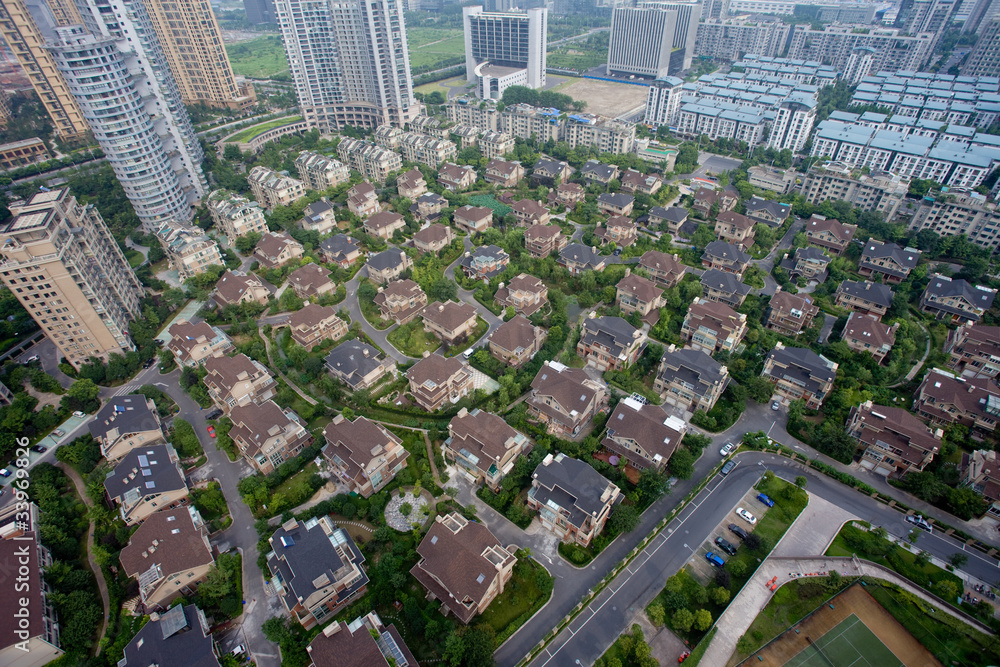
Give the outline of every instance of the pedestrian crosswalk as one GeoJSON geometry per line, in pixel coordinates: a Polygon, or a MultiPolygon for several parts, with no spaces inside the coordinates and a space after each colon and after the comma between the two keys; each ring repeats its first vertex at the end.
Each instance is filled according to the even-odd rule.
{"type": "Polygon", "coordinates": [[[132,382],[118,388],[112,396],[115,397],[127,394],[135,393],[142,385],[142,383],[136,382],[132,382]]]}

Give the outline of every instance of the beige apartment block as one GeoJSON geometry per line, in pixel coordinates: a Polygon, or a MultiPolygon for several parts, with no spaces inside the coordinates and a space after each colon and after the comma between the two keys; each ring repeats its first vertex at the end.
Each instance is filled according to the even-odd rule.
{"type": "Polygon", "coordinates": [[[93,357],[107,361],[110,354],[124,354],[134,348],[128,334],[129,322],[139,315],[143,289],[96,208],[80,204],[66,188],[34,194],[28,202],[12,202],[9,206],[12,216],[1,227],[4,243],[0,253],[0,278],[71,365],[78,368],[93,357]]]}
{"type": "MultiPolygon", "coordinates": [[[[82,139],[90,130],[75,99],[62,75],[57,69],[53,56],[45,47],[46,39],[39,29],[23,0],[4,0],[0,5],[0,30],[6,43],[17,59],[49,117],[56,135],[64,140],[71,141],[82,139]]],[[[57,22],[61,25],[77,24],[81,23],[78,13],[72,17],[57,17],[57,22]]]]}
{"type": "Polygon", "coordinates": [[[268,229],[263,210],[259,204],[243,196],[230,191],[220,189],[212,192],[208,197],[207,206],[213,221],[218,228],[225,234],[230,245],[234,244],[237,238],[252,233],[266,233],[268,229]]]}
{"type": "Polygon", "coordinates": [[[252,110],[256,103],[256,97],[252,87],[242,89],[237,83],[225,47],[221,32],[209,0],[144,0],[144,4],[184,103],[189,104],[205,104],[214,107],[246,112],[252,110]]]}
{"type": "Polygon", "coordinates": [[[311,151],[302,151],[295,160],[296,168],[300,178],[305,184],[307,188],[318,190],[324,190],[347,182],[350,177],[350,170],[348,166],[339,160],[311,151]]]}
{"type": "Polygon", "coordinates": [[[216,241],[210,238],[199,228],[174,220],[166,220],[155,230],[155,234],[160,240],[168,257],[171,267],[178,271],[179,279],[182,281],[205,272],[212,266],[224,266],[224,261],[216,241]]]}
{"type": "Polygon", "coordinates": [[[279,206],[286,206],[305,195],[305,188],[302,182],[289,176],[281,174],[273,170],[258,165],[251,169],[247,178],[252,192],[256,200],[264,207],[271,210],[279,206]]]}

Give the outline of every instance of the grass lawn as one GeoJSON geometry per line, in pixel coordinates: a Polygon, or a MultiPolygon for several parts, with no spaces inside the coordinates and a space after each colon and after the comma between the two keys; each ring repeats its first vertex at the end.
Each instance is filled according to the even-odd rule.
{"type": "Polygon", "coordinates": [[[407,37],[411,69],[414,75],[464,63],[464,40],[463,31],[459,29],[449,29],[417,27],[407,29],[407,37]]]}
{"type": "Polygon", "coordinates": [[[291,507],[296,506],[309,499],[313,492],[312,488],[309,484],[309,478],[314,474],[318,473],[318,468],[314,462],[310,462],[303,470],[293,475],[272,490],[272,498],[277,495],[280,494],[287,499],[291,507]]]}
{"type": "Polygon", "coordinates": [[[520,550],[517,554],[518,560],[514,567],[512,577],[505,587],[505,591],[493,601],[481,616],[482,621],[491,626],[497,635],[497,644],[502,642],[501,636],[508,637],[529,618],[538,609],[545,604],[551,595],[552,585],[552,577],[537,563],[520,550]]]}
{"type": "Polygon", "coordinates": [[[433,352],[441,345],[441,341],[432,334],[425,331],[422,322],[418,320],[396,328],[388,334],[387,340],[402,353],[413,358],[422,358],[424,351],[433,352]]]}
{"type": "Polygon", "coordinates": [[[455,77],[455,78],[423,84],[414,88],[414,92],[419,92],[425,94],[429,94],[436,91],[440,92],[446,96],[450,90],[449,86],[456,86],[467,82],[465,77],[455,77]]]}
{"type": "Polygon", "coordinates": [[[211,481],[206,489],[191,489],[191,502],[199,512],[204,520],[210,524],[212,532],[223,529],[231,523],[228,507],[219,482],[211,481]]]}
{"type": "Polygon", "coordinates": [[[126,249],[125,254],[127,260],[131,268],[135,268],[142,264],[145,259],[144,255],[140,252],[133,249],[126,249]]]}
{"type": "Polygon", "coordinates": [[[234,142],[244,142],[254,138],[272,129],[297,122],[302,120],[302,116],[290,116],[276,119],[246,128],[240,132],[232,136],[227,138],[227,141],[234,142]]]}
{"type": "Polygon", "coordinates": [[[280,36],[276,35],[267,35],[248,41],[226,45],[226,50],[235,74],[252,78],[265,79],[290,70],[280,36]]]}
{"type": "Polygon", "coordinates": [[[448,347],[443,353],[445,357],[452,357],[457,355],[471,347],[485,334],[489,327],[489,325],[482,317],[477,315],[477,321],[474,329],[465,341],[465,342],[448,347]]]}

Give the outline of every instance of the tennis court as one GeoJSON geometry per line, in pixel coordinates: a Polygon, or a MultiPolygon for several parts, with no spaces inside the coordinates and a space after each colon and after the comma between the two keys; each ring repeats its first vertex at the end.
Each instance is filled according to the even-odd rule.
{"type": "Polygon", "coordinates": [[[786,663],[785,667],[883,667],[905,667],[903,662],[899,660],[855,614],[851,615],[808,646],[786,663]]]}

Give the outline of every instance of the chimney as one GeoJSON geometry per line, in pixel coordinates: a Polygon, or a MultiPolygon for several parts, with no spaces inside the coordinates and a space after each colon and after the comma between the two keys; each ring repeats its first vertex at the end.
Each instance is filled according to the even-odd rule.
{"type": "Polygon", "coordinates": [[[367,359],[370,355],[369,349],[368,348],[364,348],[363,352],[363,356],[367,359]]]}
{"type": "Polygon", "coordinates": [[[444,304],[440,304],[438,307],[439,312],[443,312],[444,308],[444,304]]]}
{"type": "Polygon", "coordinates": [[[625,274],[624,275],[625,277],[629,276],[631,272],[630,268],[626,268],[625,274]]]}
{"type": "Polygon", "coordinates": [[[423,358],[426,358],[430,356],[430,352],[426,350],[425,350],[422,355],[423,358]]]}
{"type": "Polygon", "coordinates": [[[339,424],[345,421],[345,417],[341,414],[337,414],[333,419],[332,422],[334,425],[339,424]]]}
{"type": "Polygon", "coordinates": [[[464,407],[458,412],[457,417],[461,418],[466,416],[470,413],[468,413],[468,408],[464,407]]]}

